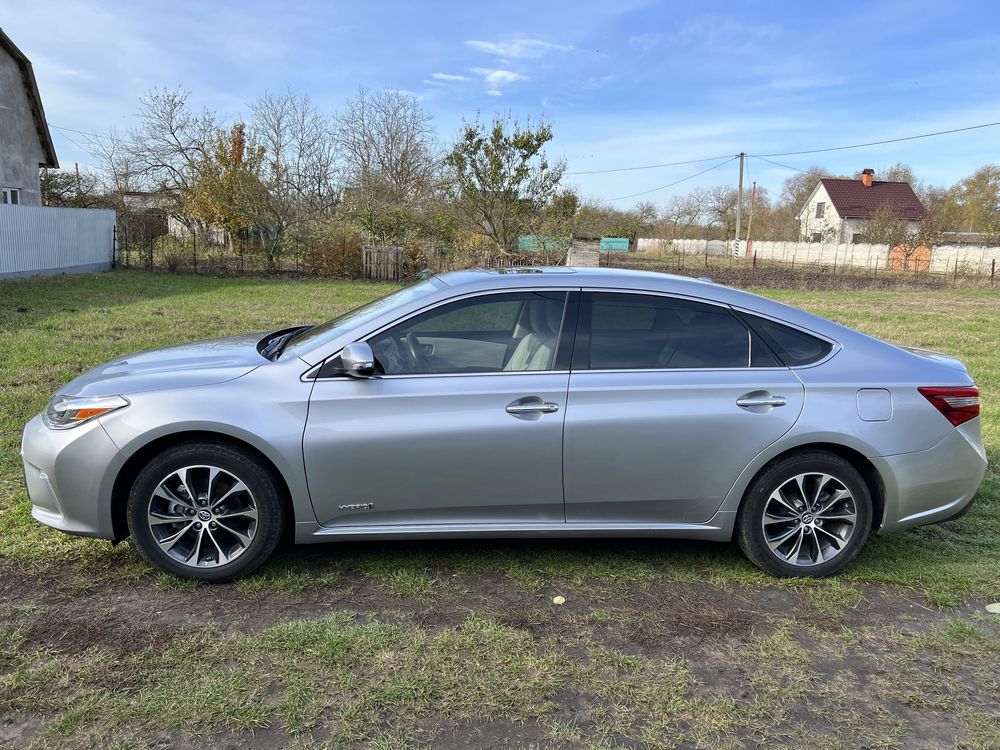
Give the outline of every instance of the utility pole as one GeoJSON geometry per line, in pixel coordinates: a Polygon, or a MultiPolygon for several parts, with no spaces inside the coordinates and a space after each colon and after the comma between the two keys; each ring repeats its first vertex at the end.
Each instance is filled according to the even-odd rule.
{"type": "Polygon", "coordinates": [[[733,250],[733,257],[738,259],[741,257],[740,246],[740,236],[742,217],[743,185],[745,153],[740,151],[739,156],[739,169],[738,196],[736,210],[736,221],[735,242],[733,250]]]}
{"type": "Polygon", "coordinates": [[[756,187],[756,183],[755,180],[752,184],[748,221],[747,242],[747,249],[746,253],[747,257],[751,257],[752,243],[752,225],[754,214],[756,187]]]}

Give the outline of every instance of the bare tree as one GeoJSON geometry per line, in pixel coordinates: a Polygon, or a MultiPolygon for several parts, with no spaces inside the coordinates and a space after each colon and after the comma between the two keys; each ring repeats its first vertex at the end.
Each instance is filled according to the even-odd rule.
{"type": "Polygon", "coordinates": [[[702,191],[696,190],[685,195],[675,196],[668,202],[661,214],[658,231],[661,237],[671,239],[686,238],[695,227],[703,220],[705,209],[702,191]]]}
{"type": "Polygon", "coordinates": [[[417,99],[412,95],[389,89],[373,92],[362,87],[337,119],[336,135],[346,162],[349,183],[356,188],[380,190],[388,199],[398,202],[409,203],[419,198],[432,184],[439,161],[431,115],[424,110],[417,99]]]}
{"type": "MultiPolygon", "coordinates": [[[[896,214],[889,206],[885,205],[879,207],[865,224],[862,240],[869,243],[888,245],[891,253],[901,255],[904,269],[910,266],[911,259],[918,263],[920,251],[928,251],[935,245],[940,243],[940,233],[934,221],[929,217],[917,222],[901,219],[896,214]]],[[[856,236],[855,241],[861,241],[856,236]]]]}
{"type": "Polygon", "coordinates": [[[281,251],[283,240],[288,232],[330,214],[340,201],[341,170],[338,161],[332,118],[319,111],[308,96],[287,92],[281,95],[265,94],[250,105],[251,117],[249,132],[252,142],[262,148],[264,154],[257,181],[249,183],[254,189],[242,198],[243,211],[254,227],[274,263],[281,251]]]}

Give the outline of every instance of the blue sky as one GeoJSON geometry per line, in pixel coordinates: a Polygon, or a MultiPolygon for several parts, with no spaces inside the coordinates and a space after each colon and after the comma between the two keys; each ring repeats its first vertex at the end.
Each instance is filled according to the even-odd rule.
{"type": "MultiPolygon", "coordinates": [[[[569,173],[735,154],[785,152],[885,139],[1000,120],[1000,7],[994,2],[661,2],[610,0],[603,2],[356,2],[116,2],[84,0],[15,3],[5,0],[0,24],[33,62],[49,121],[64,129],[96,131],[129,126],[140,94],[154,86],[189,89],[193,102],[235,119],[264,90],[308,92],[322,107],[335,112],[359,86],[413,91],[433,115],[443,141],[454,137],[462,118],[508,110],[517,116],[544,115],[556,132],[549,154],[567,158],[569,173]]],[[[1000,127],[887,146],[775,160],[801,169],[816,163],[844,174],[906,160],[930,184],[951,184],[984,163],[999,162],[1000,127]]],[[[680,180],[712,163],[599,175],[570,175],[566,180],[595,198],[616,199],[680,180]]],[[[691,187],[736,182],[734,162],[671,188],[615,202],[623,208],[645,198],[661,203],[691,187]]],[[[789,170],[751,159],[749,175],[776,195],[789,170]]],[[[91,159],[72,141],[83,137],[52,130],[63,167],[91,159]]]]}

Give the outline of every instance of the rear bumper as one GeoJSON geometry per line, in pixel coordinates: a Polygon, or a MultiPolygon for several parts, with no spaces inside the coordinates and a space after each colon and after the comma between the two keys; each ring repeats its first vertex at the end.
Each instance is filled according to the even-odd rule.
{"type": "Polygon", "coordinates": [[[885,483],[885,512],[880,534],[907,528],[950,520],[964,513],[971,504],[984,478],[987,468],[987,460],[980,437],[980,422],[977,418],[954,429],[939,444],[928,450],[871,459],[885,483]]]}
{"type": "Polygon", "coordinates": [[[39,414],[25,426],[22,437],[21,454],[27,491],[32,505],[32,516],[41,523],[71,534],[109,539],[114,539],[111,511],[111,497],[114,479],[126,458],[118,449],[97,420],[68,430],[52,430],[46,427],[39,414]]]}

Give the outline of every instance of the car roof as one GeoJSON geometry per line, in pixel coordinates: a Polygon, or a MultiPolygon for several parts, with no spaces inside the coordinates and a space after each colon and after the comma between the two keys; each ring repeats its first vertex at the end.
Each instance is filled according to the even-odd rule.
{"type": "Polygon", "coordinates": [[[702,287],[713,284],[708,278],[696,278],[663,273],[627,269],[559,266],[519,266],[506,268],[477,268],[440,274],[435,277],[450,287],[477,286],[501,286],[506,283],[519,286],[530,285],[578,287],[583,286],[635,287],[639,288],[660,289],[665,284],[682,287],[696,285],[702,287]]]}
{"type": "Polygon", "coordinates": [[[504,288],[551,287],[610,289],[667,293],[711,301],[776,318],[835,340],[841,339],[850,330],[833,322],[804,311],[761,296],[715,283],[707,278],[696,278],[658,272],[613,268],[550,266],[527,266],[523,267],[463,270],[441,274],[434,278],[455,292],[478,292],[504,288]]]}

